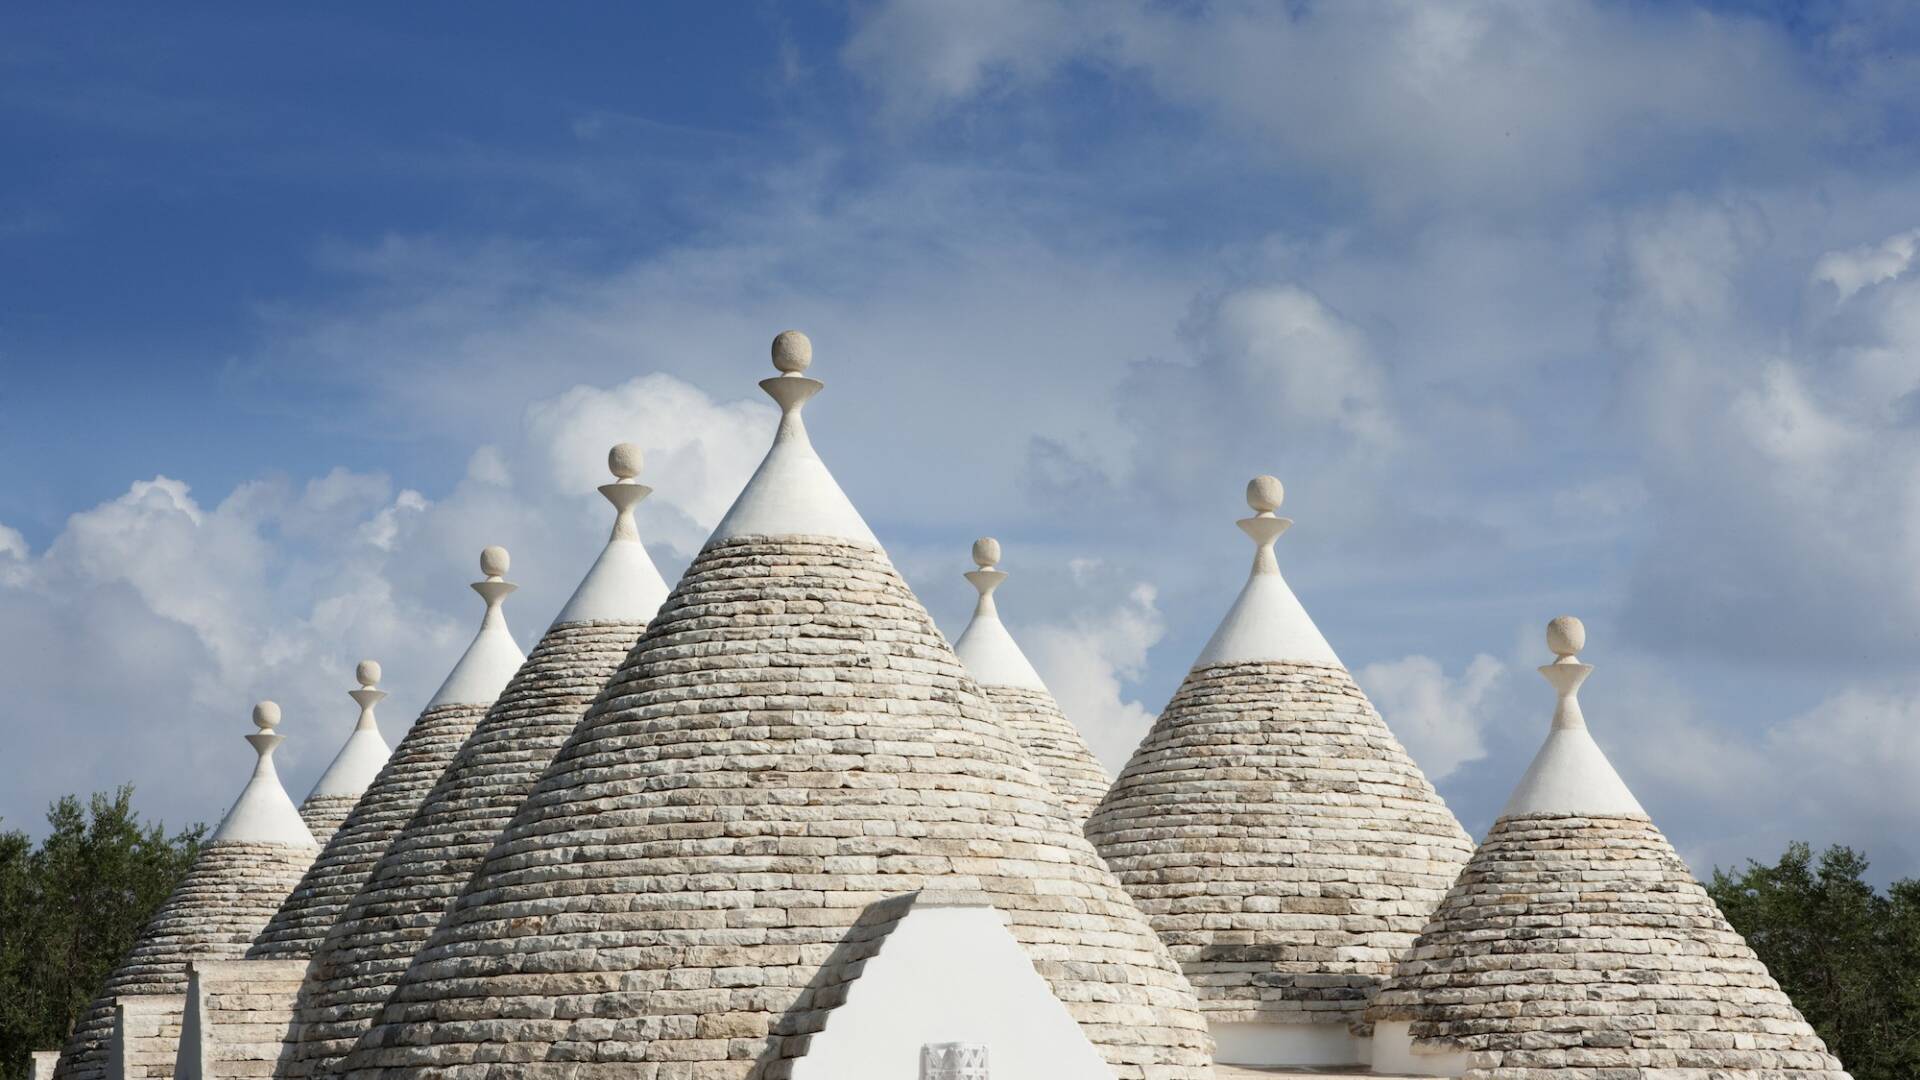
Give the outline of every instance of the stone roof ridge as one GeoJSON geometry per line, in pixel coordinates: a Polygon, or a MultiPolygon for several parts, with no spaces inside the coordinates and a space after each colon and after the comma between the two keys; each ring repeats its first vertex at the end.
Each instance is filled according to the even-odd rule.
{"type": "Polygon", "coordinates": [[[489,704],[496,699],[526,658],[508,630],[501,602],[518,587],[503,579],[510,566],[510,557],[506,548],[495,545],[482,550],[480,561],[485,580],[471,584],[471,588],[482,596],[487,606],[481,624],[472,642],[425,708],[455,704],[489,704]]]}
{"type": "Polygon", "coordinates": [[[598,486],[599,492],[615,507],[616,517],[608,543],[555,620],[553,625],[588,622],[646,622],[665,599],[669,589],[641,541],[633,509],[654,490],[635,480],[644,465],[643,450],[634,444],[621,442],[610,449],[607,464],[616,481],[598,486]]]}
{"type": "Polygon", "coordinates": [[[245,737],[257,754],[255,768],[242,792],[210,838],[209,843],[227,842],[267,844],[314,848],[314,840],[281,782],[272,759],[273,752],[285,737],[274,732],[281,720],[281,709],[273,701],[262,701],[253,708],[253,722],[259,730],[245,737]]]}
{"type": "Polygon", "coordinates": [[[368,658],[356,666],[357,689],[347,691],[359,707],[358,719],[348,738],[308,795],[308,799],[341,796],[356,797],[364,792],[391,754],[391,747],[380,731],[375,713],[375,705],[389,695],[377,687],[383,673],[380,664],[368,658]]]}
{"type": "Polygon", "coordinates": [[[1280,480],[1264,474],[1248,482],[1246,497],[1255,514],[1236,523],[1256,544],[1255,560],[1247,583],[1194,664],[1195,669],[1222,664],[1267,661],[1289,661],[1344,666],[1281,575],[1274,552],[1274,541],[1291,526],[1292,520],[1275,516],[1285,494],[1280,480]]]}
{"type": "Polygon", "coordinates": [[[1576,655],[1585,645],[1585,626],[1574,616],[1560,616],[1548,623],[1547,641],[1557,660],[1538,669],[1556,691],[1558,699],[1549,734],[1503,810],[1501,817],[1559,814],[1642,815],[1646,814],[1589,732],[1576,694],[1593,669],[1576,655]]]}
{"type": "Polygon", "coordinates": [[[825,384],[802,374],[811,364],[811,343],[803,333],[788,329],[774,338],[771,357],[781,376],[760,381],[759,386],[782,408],[781,420],[769,451],[708,542],[748,536],[820,536],[849,540],[879,548],[879,542],[813,448],[801,415],[805,403],[822,389],[825,384]]]}
{"type": "Polygon", "coordinates": [[[964,575],[980,593],[971,621],[954,644],[954,649],[969,672],[981,686],[1000,686],[1046,692],[1045,684],[1000,619],[993,593],[1008,575],[997,568],[1001,555],[1000,543],[992,537],[982,537],[973,544],[972,555],[978,568],[964,575]]]}

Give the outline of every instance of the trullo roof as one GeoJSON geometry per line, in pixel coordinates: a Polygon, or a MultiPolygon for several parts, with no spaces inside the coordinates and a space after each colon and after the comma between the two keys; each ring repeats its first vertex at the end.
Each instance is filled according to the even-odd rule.
{"type": "Polygon", "coordinates": [[[1416,1050],[1467,1052],[1467,1077],[1509,1080],[1602,1080],[1617,1076],[1709,1076],[1721,1080],[1843,1080],[1846,1074],[1629,792],[1588,733],[1576,692],[1592,669],[1577,659],[1586,635],[1578,620],[1563,616],[1549,625],[1549,644],[1559,659],[1539,669],[1560,695],[1548,738],[1510,803],[1371,1008],[1375,1023],[1408,1022],[1416,1050]]]}
{"type": "Polygon", "coordinates": [[[1185,982],[1142,917],[1037,775],[808,443],[799,408],[822,384],[802,375],[811,349],[792,331],[775,340],[775,364],[785,375],[761,383],[785,414],[766,462],[670,595],[617,674],[559,753],[340,1072],[357,1077],[457,1075],[509,1067],[517,1077],[788,1077],[845,992],[843,954],[872,905],[933,885],[981,892],[1009,918],[1008,931],[1119,1077],[1205,1077],[1207,1037],[1185,982]]]}
{"type": "Polygon", "coordinates": [[[247,737],[258,755],[254,771],[242,793],[174,890],[139,934],[132,949],[108,977],[99,994],[83,1014],[63,1050],[55,1073],[59,1080],[106,1080],[116,997],[136,995],[176,995],[186,992],[188,962],[203,959],[238,958],[315,857],[316,848],[276,775],[270,755],[284,737],[273,732],[281,714],[273,702],[262,702],[253,713],[258,731],[247,737]]]}
{"type": "Polygon", "coordinates": [[[366,880],[400,828],[409,820],[523,659],[508,630],[500,604],[515,587],[503,579],[510,565],[506,549],[488,546],[481,555],[484,580],[471,586],[487,603],[480,630],[435,697],[430,701],[293,891],[276,912],[247,955],[257,959],[308,959],[366,880]]]}
{"type": "Polygon", "coordinates": [[[980,593],[973,618],[953,648],[1042,776],[1072,811],[1076,820],[1083,822],[1103,797],[1112,782],[1082,736],[1060,710],[1053,696],[1000,619],[993,593],[1008,575],[997,567],[1002,552],[998,541],[988,536],[976,541],[972,549],[977,568],[965,575],[980,593]]]}
{"type": "Polygon", "coordinates": [[[1087,835],[1145,911],[1194,984],[1202,1006],[1213,1023],[1348,1024],[1360,1021],[1366,1002],[1423,925],[1472,850],[1469,838],[1332,651],[1280,574],[1272,544],[1291,522],[1274,516],[1283,496],[1278,480],[1262,476],[1249,484],[1248,501],[1257,514],[1238,523],[1257,545],[1252,575],[1230,612],[1087,824],[1087,835]]]}
{"type": "Polygon", "coordinates": [[[376,686],[381,676],[381,666],[374,660],[362,660],[355,669],[360,686],[349,692],[359,707],[359,715],[347,740],[300,806],[300,814],[317,844],[325,846],[391,755],[391,749],[378,728],[374,705],[388,695],[376,686]]]}
{"type": "Polygon", "coordinates": [[[410,960],[438,924],[538,778],[667,596],[667,588],[641,542],[633,510],[651,489],[633,481],[642,466],[639,448],[621,443],[608,457],[617,480],[599,489],[617,510],[611,538],[577,591],[381,859],[365,887],[356,895],[318,950],[297,1004],[294,1044],[281,1075],[323,1075],[373,1020],[410,960]]]}

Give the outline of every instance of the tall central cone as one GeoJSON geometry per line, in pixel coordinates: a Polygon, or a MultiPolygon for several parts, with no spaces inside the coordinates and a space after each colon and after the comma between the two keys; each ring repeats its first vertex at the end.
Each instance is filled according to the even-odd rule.
{"type": "MultiPolygon", "coordinates": [[[[341,1070],[346,1076],[449,1075],[508,1068],[518,1077],[804,1077],[811,1044],[861,1038],[860,1030],[834,1021],[875,947],[875,926],[903,895],[926,889],[983,894],[1084,1037],[1119,1077],[1208,1075],[1206,1036],[1188,987],[1138,911],[1078,833],[842,494],[817,484],[811,501],[750,485],[555,760],[341,1070]]],[[[805,363],[804,339],[784,334],[775,351],[785,422],[770,458],[794,450],[805,363]]],[[[956,1025],[998,1002],[954,999],[947,1009],[956,1025]]]]}

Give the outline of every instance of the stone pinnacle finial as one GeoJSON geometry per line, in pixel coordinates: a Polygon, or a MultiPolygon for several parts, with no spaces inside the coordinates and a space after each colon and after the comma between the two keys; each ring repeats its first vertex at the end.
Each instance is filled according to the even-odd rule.
{"type": "Polygon", "coordinates": [[[275,702],[270,700],[263,700],[255,705],[252,711],[252,719],[257,728],[264,732],[271,732],[281,723],[282,715],[281,707],[275,702]]]}
{"type": "Polygon", "coordinates": [[[376,688],[382,677],[382,669],[378,661],[371,659],[366,659],[359,662],[356,668],[356,679],[362,688],[376,688]]]}
{"type": "Polygon", "coordinates": [[[1578,663],[1578,653],[1584,648],[1586,637],[1584,625],[1576,616],[1562,615],[1551,620],[1547,626],[1546,637],[1548,647],[1557,657],[1556,663],[1578,663]]]}
{"type": "Polygon", "coordinates": [[[1262,474],[1249,481],[1246,491],[1246,502],[1260,516],[1271,516],[1282,505],[1284,497],[1284,487],[1279,479],[1271,475],[1262,474]]]}
{"type": "Polygon", "coordinates": [[[773,366],[785,376],[798,376],[804,373],[812,362],[812,349],[810,339],[803,333],[797,330],[786,330],[777,335],[773,341],[771,350],[773,366]]]}
{"type": "Polygon", "coordinates": [[[610,471],[620,482],[631,482],[640,474],[644,464],[644,454],[640,447],[628,442],[621,442],[611,448],[608,455],[608,466],[610,471]]]}
{"type": "Polygon", "coordinates": [[[972,559],[980,569],[994,569],[1001,560],[1002,554],[1000,543],[994,537],[981,537],[975,541],[972,547],[972,559]]]}
{"type": "Polygon", "coordinates": [[[510,554],[503,546],[492,545],[483,549],[480,555],[480,566],[482,574],[490,581],[501,581],[508,572],[510,567],[510,554]]]}

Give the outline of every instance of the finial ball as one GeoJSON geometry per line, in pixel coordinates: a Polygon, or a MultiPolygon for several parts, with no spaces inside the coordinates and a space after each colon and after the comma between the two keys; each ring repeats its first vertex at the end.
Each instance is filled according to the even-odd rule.
{"type": "Polygon", "coordinates": [[[784,374],[801,374],[811,365],[812,350],[809,338],[802,332],[795,330],[786,330],[776,336],[772,344],[772,359],[774,367],[784,374]]]}
{"type": "Polygon", "coordinates": [[[265,700],[256,704],[252,712],[252,719],[256,726],[264,731],[269,731],[278,726],[282,715],[280,707],[274,701],[265,700]]]}
{"type": "Polygon", "coordinates": [[[976,540],[972,546],[972,557],[978,567],[989,568],[995,566],[1000,562],[1002,553],[1000,543],[994,537],[983,537],[976,540]]]}
{"type": "Polygon", "coordinates": [[[356,668],[356,678],[362,687],[373,687],[382,679],[382,668],[377,660],[367,659],[359,662],[356,668]]]}
{"type": "Polygon", "coordinates": [[[1270,475],[1260,475],[1249,481],[1246,491],[1246,499],[1249,506],[1258,513],[1270,513],[1281,507],[1284,497],[1284,487],[1279,479],[1270,475]]]}
{"type": "Polygon", "coordinates": [[[509,572],[510,557],[506,548],[494,544],[483,549],[480,556],[480,565],[482,574],[488,577],[502,577],[509,572]]]}
{"type": "Polygon", "coordinates": [[[611,447],[608,456],[608,468],[615,477],[621,479],[631,479],[639,475],[644,463],[644,454],[640,447],[630,443],[623,442],[611,447]]]}
{"type": "Polygon", "coordinates": [[[1586,642],[1586,634],[1584,626],[1580,619],[1569,615],[1564,615],[1555,618],[1548,623],[1546,635],[1549,649],[1559,657],[1568,657],[1577,655],[1584,647],[1586,642]]]}

